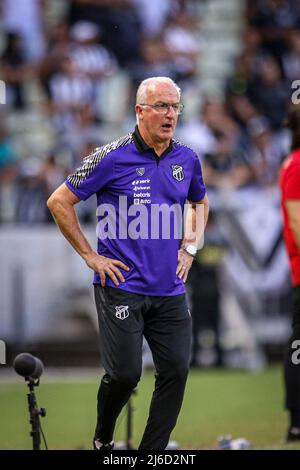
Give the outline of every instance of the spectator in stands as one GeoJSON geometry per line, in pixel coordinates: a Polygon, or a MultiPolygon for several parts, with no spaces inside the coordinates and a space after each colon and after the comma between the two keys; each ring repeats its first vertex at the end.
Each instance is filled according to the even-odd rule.
{"type": "Polygon", "coordinates": [[[283,54],[282,59],[282,64],[285,77],[291,80],[295,80],[300,78],[300,33],[298,29],[292,29],[288,34],[288,43],[289,47],[287,51],[283,54]]]}
{"type": "Polygon", "coordinates": [[[300,26],[300,7],[299,2],[292,0],[248,0],[248,5],[247,16],[249,24],[250,24],[258,28],[261,32],[263,40],[263,46],[270,54],[275,56],[279,60],[285,49],[285,42],[288,29],[298,27],[300,26]]]}
{"type": "Polygon", "coordinates": [[[203,170],[208,187],[212,187],[218,189],[235,189],[253,182],[254,178],[254,173],[243,151],[232,148],[232,141],[228,135],[220,131],[215,131],[216,144],[214,153],[204,155],[203,160],[203,170]]]}
{"type": "Polygon", "coordinates": [[[249,88],[254,78],[258,76],[260,68],[260,60],[264,53],[261,43],[261,34],[259,29],[248,26],[243,36],[243,46],[237,57],[236,56],[233,72],[227,81],[226,86],[226,93],[230,95],[240,96],[243,95],[249,97],[249,88]]]}
{"type": "MultiPolygon", "coordinates": [[[[62,183],[67,175],[67,171],[58,163],[53,154],[50,154],[41,165],[41,180],[45,181],[46,199],[50,196],[56,187],[62,183]]],[[[51,221],[53,220],[51,216],[51,221]]]]}
{"type": "Polygon", "coordinates": [[[265,186],[277,184],[279,169],[285,155],[285,149],[281,138],[277,138],[272,133],[270,127],[266,118],[260,117],[256,117],[248,121],[248,133],[250,137],[249,160],[254,173],[255,173],[255,181],[260,185],[265,186]]]}
{"type": "Polygon", "coordinates": [[[172,60],[171,60],[162,38],[160,37],[150,39],[145,39],[141,45],[141,53],[142,59],[132,66],[130,71],[134,86],[134,94],[140,82],[149,77],[154,76],[168,76],[172,78],[176,78],[176,71],[172,60]]]}
{"type": "Polygon", "coordinates": [[[82,150],[89,142],[95,142],[94,147],[102,146],[105,141],[105,131],[101,126],[101,125],[95,118],[95,114],[91,106],[83,106],[78,112],[76,116],[77,118],[72,127],[57,137],[57,147],[71,152],[73,159],[72,167],[79,166],[78,155],[83,155],[82,150]]]}
{"type": "Polygon", "coordinates": [[[1,56],[2,77],[6,83],[7,89],[7,104],[15,109],[22,109],[25,107],[24,84],[24,80],[30,76],[31,68],[28,64],[24,55],[22,39],[20,35],[12,32],[8,32],[6,38],[6,45],[1,56]]]}
{"type": "Polygon", "coordinates": [[[102,44],[113,51],[121,67],[125,67],[133,61],[139,54],[139,47],[141,39],[141,29],[137,13],[131,0],[71,0],[70,5],[68,20],[71,25],[79,21],[87,21],[96,23],[102,32],[102,44]]]}
{"type": "Polygon", "coordinates": [[[242,53],[244,53],[252,55],[259,55],[264,52],[265,53],[262,43],[262,33],[259,29],[254,27],[255,26],[247,25],[246,24],[244,33],[242,39],[243,44],[243,48],[242,53]]]}
{"type": "Polygon", "coordinates": [[[10,137],[3,119],[0,119],[0,166],[1,170],[0,177],[1,178],[3,174],[3,170],[8,167],[15,163],[15,153],[12,146],[10,137]]]}
{"type": "Polygon", "coordinates": [[[48,0],[2,0],[1,4],[2,10],[2,18],[4,29],[13,31],[21,36],[24,41],[24,51],[26,59],[30,62],[36,62],[45,54],[45,37],[44,33],[46,29],[44,22],[44,17],[45,9],[48,0]]]}
{"type": "Polygon", "coordinates": [[[282,128],[282,123],[285,116],[286,117],[288,100],[290,95],[290,88],[287,82],[283,79],[279,64],[273,57],[269,56],[261,60],[259,75],[252,83],[250,95],[252,102],[259,112],[260,113],[268,118],[272,130],[276,131],[282,128]]]}
{"type": "Polygon", "coordinates": [[[58,133],[74,127],[79,119],[80,114],[87,106],[91,112],[95,112],[95,88],[92,80],[83,74],[78,72],[73,62],[69,57],[65,57],[60,64],[60,71],[51,78],[49,86],[50,90],[50,99],[48,104],[48,108],[53,117],[53,121],[58,133]]]}
{"type": "Polygon", "coordinates": [[[166,48],[174,64],[177,76],[180,81],[184,80],[194,76],[197,70],[197,64],[200,56],[201,46],[199,35],[199,31],[196,35],[195,25],[193,18],[184,11],[179,11],[178,13],[171,16],[167,24],[163,35],[166,48]]]}
{"type": "Polygon", "coordinates": [[[13,220],[14,212],[13,202],[14,194],[14,187],[17,170],[17,161],[15,152],[5,123],[1,117],[0,122],[0,222],[10,222],[13,220]]]}
{"type": "Polygon", "coordinates": [[[46,184],[42,177],[42,161],[36,157],[31,157],[21,161],[19,168],[19,172],[16,187],[16,215],[15,213],[16,222],[23,223],[38,223],[45,222],[46,207],[45,203],[46,193],[46,184]]]}
{"type": "Polygon", "coordinates": [[[229,138],[233,146],[239,135],[239,129],[235,123],[226,111],[224,103],[216,98],[214,99],[206,99],[203,105],[199,111],[199,115],[185,123],[178,132],[179,137],[198,152],[200,157],[206,154],[214,154],[217,144],[216,133],[220,133],[225,134],[229,138]]]}
{"type": "Polygon", "coordinates": [[[52,223],[53,221],[45,202],[56,186],[64,181],[67,174],[67,170],[57,162],[54,156],[51,153],[44,161],[35,157],[26,158],[20,163],[16,190],[16,201],[15,216],[17,222],[26,223],[44,223],[42,222],[52,223]]]}
{"type": "Polygon", "coordinates": [[[99,39],[99,29],[96,24],[85,21],[81,21],[72,26],[71,32],[71,36],[74,42],[71,52],[71,59],[77,72],[83,74],[92,79],[99,79],[110,76],[116,71],[116,62],[111,52],[106,48],[98,43],[99,39]]]}
{"type": "Polygon", "coordinates": [[[243,52],[237,57],[235,69],[233,73],[226,82],[225,89],[226,100],[227,108],[234,120],[238,123],[242,130],[245,130],[247,121],[258,114],[258,112],[251,102],[250,92],[254,77],[257,72],[256,56],[251,53],[243,52]]]}
{"type": "Polygon", "coordinates": [[[140,21],[142,25],[142,29],[144,37],[149,38],[154,38],[160,36],[167,20],[172,11],[176,10],[176,0],[166,0],[163,2],[160,0],[132,0],[136,8],[140,21]]]}
{"type": "Polygon", "coordinates": [[[41,83],[45,90],[48,96],[50,95],[49,82],[52,76],[57,72],[58,66],[65,57],[70,56],[71,50],[71,42],[68,25],[64,22],[61,22],[56,25],[50,33],[46,56],[43,57],[38,66],[38,70],[39,76],[41,83]]]}

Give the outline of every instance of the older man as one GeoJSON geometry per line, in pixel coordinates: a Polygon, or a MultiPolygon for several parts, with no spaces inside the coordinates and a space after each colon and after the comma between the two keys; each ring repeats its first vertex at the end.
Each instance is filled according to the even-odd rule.
{"type": "Polygon", "coordinates": [[[162,449],[166,447],[181,407],[188,372],[191,342],[191,320],[185,297],[184,285],[208,217],[208,201],[205,191],[198,157],[191,149],[173,139],[178,117],[182,109],[179,87],[169,77],[153,77],[142,82],[138,89],[136,104],[137,125],[134,131],[116,141],[97,149],[83,161],[83,165],[60,186],[48,200],[48,206],[63,234],[94,272],[95,299],[99,319],[101,358],[105,373],[101,381],[98,394],[97,423],[94,440],[94,449],[107,450],[113,448],[113,434],[117,418],[140,379],[142,367],[142,341],[144,335],[151,349],[156,371],[156,381],[147,424],[139,449],[162,449]],[[98,253],[92,249],[79,226],[74,207],[79,200],[85,200],[93,194],[97,194],[98,236],[98,253]],[[175,229],[171,232],[170,224],[179,227],[186,201],[190,201],[185,219],[191,223],[186,225],[185,233],[178,236],[175,229]],[[158,207],[161,218],[155,217],[158,207]],[[106,222],[109,230],[104,230],[106,222]],[[139,213],[138,219],[133,218],[139,213]]]}

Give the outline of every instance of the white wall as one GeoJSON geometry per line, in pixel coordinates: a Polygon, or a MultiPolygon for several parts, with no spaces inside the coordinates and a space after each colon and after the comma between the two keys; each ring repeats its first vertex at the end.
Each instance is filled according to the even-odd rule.
{"type": "MultiPolygon", "coordinates": [[[[15,227],[1,227],[0,238],[0,338],[10,341],[19,339],[29,341],[47,336],[47,332],[53,325],[53,315],[55,314],[56,322],[60,315],[59,307],[70,292],[74,289],[85,289],[91,292],[92,298],[92,287],[93,273],[68,244],[55,226],[37,226],[31,227],[21,226],[15,227]]],[[[96,240],[96,235],[92,228],[84,231],[91,241],[96,240]]],[[[59,323],[56,328],[59,332],[59,323]]]]}

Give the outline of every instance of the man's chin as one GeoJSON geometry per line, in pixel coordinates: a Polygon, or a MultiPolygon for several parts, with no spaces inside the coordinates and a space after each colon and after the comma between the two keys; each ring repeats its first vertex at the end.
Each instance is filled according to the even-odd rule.
{"type": "Polygon", "coordinates": [[[173,138],[174,132],[174,130],[172,129],[167,129],[169,130],[164,130],[160,131],[159,136],[162,142],[166,142],[173,138]]]}

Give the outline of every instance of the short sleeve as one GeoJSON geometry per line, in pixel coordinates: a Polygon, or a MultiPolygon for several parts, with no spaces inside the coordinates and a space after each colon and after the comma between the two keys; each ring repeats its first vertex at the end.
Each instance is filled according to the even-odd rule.
{"type": "Polygon", "coordinates": [[[192,202],[197,202],[203,199],[206,193],[206,189],[203,180],[202,176],[202,172],[200,162],[197,156],[195,156],[195,160],[193,172],[191,181],[188,193],[188,200],[192,202]]]}
{"type": "Polygon", "coordinates": [[[77,195],[80,199],[85,200],[105,187],[108,183],[112,181],[114,177],[114,160],[112,152],[108,153],[105,152],[105,146],[97,149],[91,154],[84,158],[82,166],[77,169],[73,174],[69,175],[65,183],[71,191],[77,195]]]}

